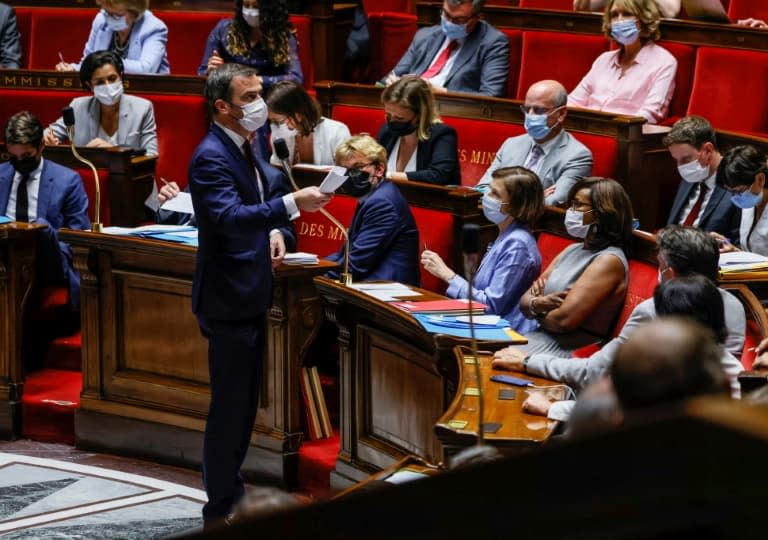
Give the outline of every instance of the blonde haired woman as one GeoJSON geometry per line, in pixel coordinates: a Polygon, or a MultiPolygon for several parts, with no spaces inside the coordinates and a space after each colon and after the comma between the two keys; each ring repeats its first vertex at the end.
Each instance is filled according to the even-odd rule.
{"type": "Polygon", "coordinates": [[[383,90],[382,97],[387,122],[380,130],[376,139],[386,150],[389,157],[387,162],[388,178],[399,180],[408,180],[445,185],[457,185],[461,183],[457,147],[457,137],[455,129],[442,123],[436,110],[433,96],[428,84],[418,76],[404,76],[383,90]]]}
{"type": "MultiPolygon", "coordinates": [[[[152,74],[169,74],[170,70],[166,49],[168,34],[167,26],[149,11],[149,0],[95,0],[101,9],[94,19],[89,37],[85,45],[82,60],[93,52],[107,50],[116,53],[123,61],[125,73],[152,74]]],[[[79,71],[81,63],[71,64],[63,61],[55,66],[56,71],[79,71]]]]}
{"type": "Polygon", "coordinates": [[[611,112],[644,117],[652,124],[658,123],[666,117],[674,89],[677,63],[674,57],[665,49],[655,43],[660,37],[659,27],[660,15],[657,5],[653,0],[609,0],[603,15],[603,33],[618,44],[618,48],[601,54],[595,61],[590,70],[568,97],[568,105],[611,112]]]}

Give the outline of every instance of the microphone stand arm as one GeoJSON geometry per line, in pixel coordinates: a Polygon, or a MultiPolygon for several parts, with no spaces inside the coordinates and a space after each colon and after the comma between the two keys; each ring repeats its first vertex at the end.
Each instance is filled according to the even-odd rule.
{"type": "Polygon", "coordinates": [[[484,428],[483,424],[484,414],[484,394],[482,386],[482,380],[476,335],[475,333],[474,320],[472,305],[473,300],[472,296],[476,265],[472,263],[468,276],[468,299],[469,305],[468,312],[471,339],[470,340],[472,355],[474,359],[474,370],[477,381],[478,393],[478,416],[477,445],[481,447],[484,443],[484,428]]]}
{"type": "Polygon", "coordinates": [[[80,155],[77,150],[74,143],[74,126],[67,126],[67,131],[70,142],[71,151],[76,159],[81,162],[90,167],[94,177],[95,187],[95,219],[91,227],[92,232],[102,232],[102,224],[100,221],[100,208],[101,202],[99,176],[96,168],[93,163],[80,155]]]}

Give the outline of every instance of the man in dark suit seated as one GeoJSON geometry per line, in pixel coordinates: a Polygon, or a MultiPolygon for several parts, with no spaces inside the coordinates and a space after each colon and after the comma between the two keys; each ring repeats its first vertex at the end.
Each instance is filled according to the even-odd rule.
{"type": "MultiPolygon", "coordinates": [[[[389,280],[414,285],[419,285],[418,232],[412,212],[397,186],[385,178],[387,158],[386,150],[368,135],[355,135],[342,143],[336,148],[335,159],[337,164],[348,169],[348,179],[344,185],[345,192],[359,199],[349,230],[349,270],[354,281],[375,280],[389,280]]],[[[344,267],[344,245],[341,251],[327,258],[344,267]]],[[[338,272],[330,272],[330,277],[338,277],[338,272]]]]}
{"type": "Polygon", "coordinates": [[[203,454],[203,479],[208,499],[203,511],[205,526],[225,521],[233,507],[245,493],[240,469],[248,448],[258,403],[265,335],[265,314],[272,300],[272,267],[280,263],[285,253],[282,235],[268,236],[275,219],[297,218],[300,210],[316,211],[331,199],[313,186],[269,200],[267,185],[282,173],[251,152],[250,140],[267,119],[266,105],[261,97],[262,83],[255,69],[237,64],[224,64],[207,76],[205,88],[206,106],[213,121],[208,132],[193,154],[189,169],[189,184],[199,232],[199,239],[192,293],[192,307],[208,345],[211,400],[205,430],[203,454]]]}
{"type": "Polygon", "coordinates": [[[79,275],[73,265],[71,252],[68,246],[58,240],[57,230],[63,227],[80,230],[89,229],[90,223],[87,212],[88,200],[80,175],[73,170],[43,159],[43,127],[38,118],[26,111],[11,116],[5,125],[4,136],[10,160],[0,166],[0,215],[6,215],[14,221],[29,222],[46,225],[37,251],[36,274],[38,285],[63,285],[68,287],[70,305],[74,308],[79,307],[79,275]]]}
{"type": "Polygon", "coordinates": [[[0,68],[12,69],[16,69],[20,68],[21,56],[20,35],[17,27],[15,11],[12,7],[0,2],[0,68]]]}
{"type": "Polygon", "coordinates": [[[509,65],[509,42],[507,36],[480,18],[480,12],[485,4],[484,0],[444,0],[441,15],[441,24],[420,29],[414,37],[405,54],[383,81],[387,84],[391,84],[404,74],[417,74],[429,82],[435,92],[465,92],[500,97],[505,97],[509,65]]]}
{"type": "Polygon", "coordinates": [[[677,163],[678,170],[683,180],[679,186],[666,224],[677,224],[693,226],[708,232],[717,232],[734,243],[738,242],[741,217],[741,210],[731,203],[729,194],[715,183],[716,173],[722,157],[717,147],[715,132],[707,120],[698,116],[688,116],[677,121],[663,140],[670,153],[677,163]]]}

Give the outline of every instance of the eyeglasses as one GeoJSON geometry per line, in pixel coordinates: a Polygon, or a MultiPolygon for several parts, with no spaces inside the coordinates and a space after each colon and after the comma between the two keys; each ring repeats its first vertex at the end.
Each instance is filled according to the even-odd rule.
{"type": "Polygon", "coordinates": [[[537,115],[547,115],[552,113],[561,108],[563,106],[554,107],[550,108],[538,106],[532,106],[520,105],[520,109],[523,114],[527,114],[531,113],[537,115]]]}
{"type": "Polygon", "coordinates": [[[471,20],[478,17],[478,14],[473,14],[469,16],[465,17],[453,17],[447,13],[444,7],[441,12],[442,17],[447,21],[454,24],[461,25],[467,24],[471,20]]]}

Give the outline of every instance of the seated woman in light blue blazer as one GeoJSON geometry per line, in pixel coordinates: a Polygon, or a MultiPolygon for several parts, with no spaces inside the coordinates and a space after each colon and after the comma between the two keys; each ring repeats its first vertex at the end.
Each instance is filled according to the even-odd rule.
{"type": "MultiPolygon", "coordinates": [[[[167,25],[148,10],[149,0],[95,0],[101,9],[94,19],[89,37],[85,45],[82,62],[91,52],[107,50],[115,52],[123,60],[125,72],[133,74],[169,74],[170,70],[166,47],[168,32],[167,25]]],[[[57,71],[76,71],[81,69],[81,63],[68,63],[63,60],[55,66],[57,71]]]]}
{"type": "MultiPolygon", "coordinates": [[[[85,89],[92,91],[92,95],[75,98],[70,104],[75,114],[74,141],[76,146],[99,147],[128,146],[139,152],[144,152],[148,155],[158,155],[157,130],[152,103],[147,99],[123,94],[123,63],[119,56],[110,51],[99,51],[86,57],[81,65],[80,74],[81,83],[85,89]]],[[[45,141],[48,146],[69,142],[66,127],[61,117],[48,127],[45,134],[45,141]]]]}

